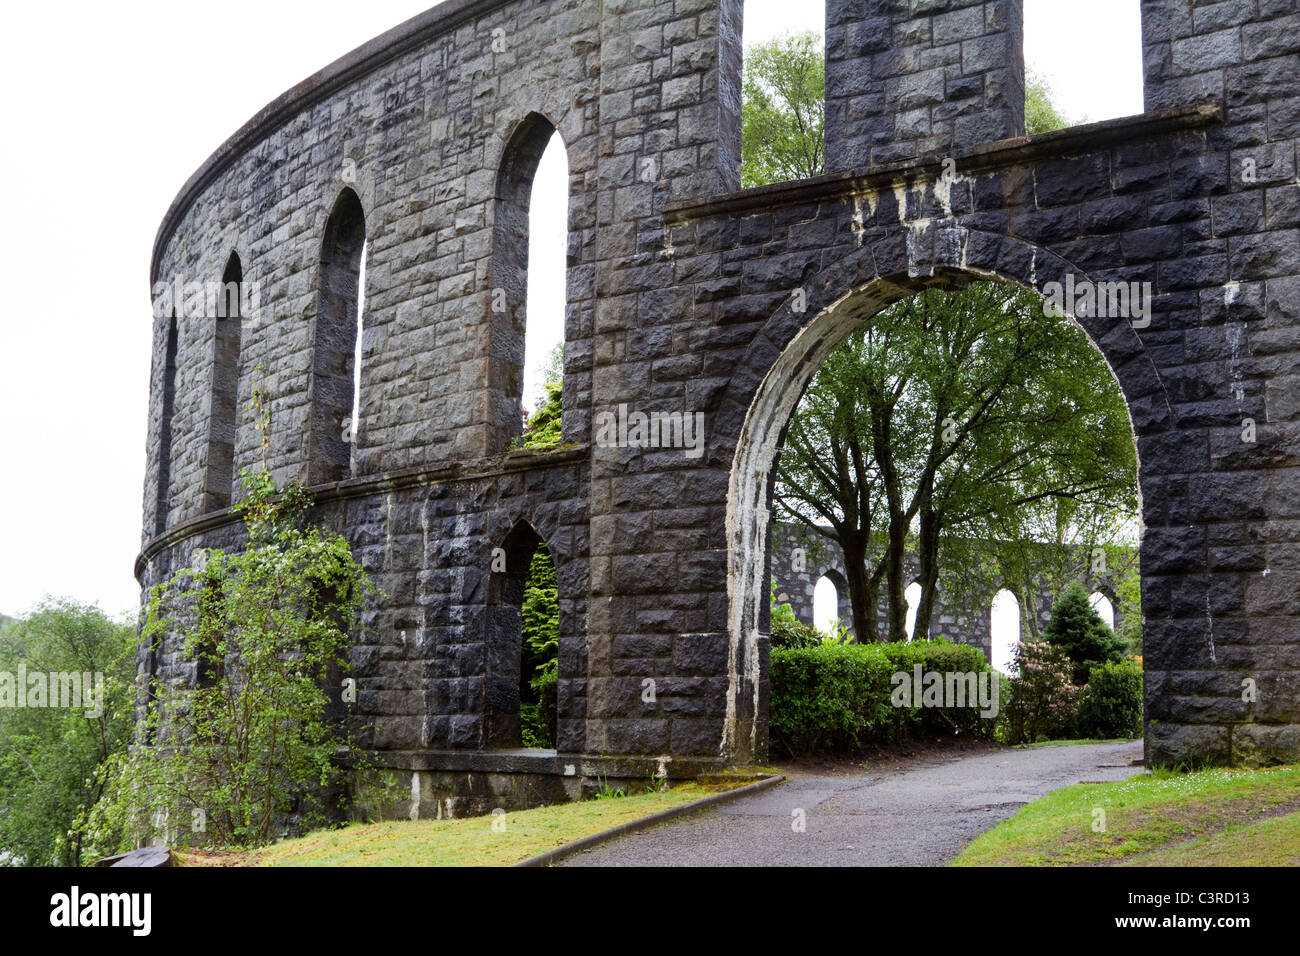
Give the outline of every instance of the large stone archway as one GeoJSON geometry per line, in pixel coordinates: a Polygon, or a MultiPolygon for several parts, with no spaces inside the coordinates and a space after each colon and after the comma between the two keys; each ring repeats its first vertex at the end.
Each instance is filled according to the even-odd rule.
{"type": "MultiPolygon", "coordinates": [[[[766,648],[762,635],[769,598],[770,519],[773,470],[788,423],[811,378],[832,350],[851,333],[892,303],[929,287],[953,288],[979,280],[1008,282],[1041,292],[1044,285],[1064,279],[1069,266],[1043,250],[1013,239],[997,244],[955,228],[949,238],[936,243],[934,258],[919,262],[910,244],[907,273],[873,276],[877,249],[865,248],[802,283],[796,295],[774,315],[764,328],[765,339],[784,348],[766,370],[745,416],[730,474],[727,515],[728,557],[729,668],[728,711],[722,748],[750,757],[765,753],[767,683],[766,648]],[[970,258],[972,246],[978,250],[1013,251],[1004,261],[1029,268],[1016,275],[998,275],[995,263],[970,258]],[[829,303],[814,314],[811,303],[829,303]]],[[[1119,383],[1127,401],[1161,395],[1158,374],[1134,335],[1131,342],[1121,329],[1132,330],[1127,318],[1092,321],[1070,316],[1085,329],[1114,372],[1114,361],[1124,359],[1128,388],[1119,383]],[[1129,343],[1109,355],[1098,341],[1129,343]]],[[[1144,417],[1148,430],[1164,431],[1169,417],[1144,417]]],[[[769,359],[757,346],[744,364],[752,368],[769,359]]],[[[1076,284],[1094,281],[1086,275],[1075,275],[1076,284]]]]}

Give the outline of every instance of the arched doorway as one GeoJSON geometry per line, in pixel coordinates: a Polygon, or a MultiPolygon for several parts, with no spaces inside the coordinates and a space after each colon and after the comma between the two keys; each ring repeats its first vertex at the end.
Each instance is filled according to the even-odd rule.
{"type": "MultiPolygon", "coordinates": [[[[737,435],[728,493],[729,688],[721,751],[739,760],[766,752],[766,644],[758,639],[766,626],[765,561],[773,471],[790,418],[813,375],[831,353],[853,330],[869,322],[886,307],[925,288],[961,288],[975,281],[992,279],[1036,291],[1068,270],[1068,264],[1034,247],[999,237],[997,247],[1009,268],[980,270],[973,266],[983,249],[975,233],[954,229],[951,241],[936,239],[939,258],[957,259],[966,268],[910,267],[907,274],[875,275],[880,250],[861,250],[803,282],[798,291],[768,322],[764,332],[767,341],[750,351],[749,364],[762,374],[737,435]],[[773,341],[781,350],[771,359],[773,341]]],[[[1131,410],[1133,393],[1145,396],[1161,394],[1157,373],[1133,331],[1086,316],[1078,323],[1105,358],[1131,410]],[[1127,360],[1118,364],[1113,356],[1118,353],[1127,360]]],[[[909,243],[905,254],[910,261],[916,253],[909,243]]]]}

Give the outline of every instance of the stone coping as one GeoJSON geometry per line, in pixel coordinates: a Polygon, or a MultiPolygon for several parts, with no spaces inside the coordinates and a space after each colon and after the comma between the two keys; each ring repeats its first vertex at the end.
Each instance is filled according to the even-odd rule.
{"type": "Polygon", "coordinates": [[[1222,102],[1212,99],[1200,103],[1087,124],[1028,137],[1006,139],[957,152],[927,154],[917,158],[829,174],[813,178],[754,187],[715,197],[680,201],[664,206],[663,221],[670,226],[709,217],[765,210],[777,206],[821,200],[892,186],[902,178],[922,173],[941,174],[945,160],[954,159],[959,173],[985,171],[1023,164],[1030,160],[1085,154],[1107,147],[1184,129],[1195,129],[1224,121],[1222,102]]]}
{"type": "MultiPolygon", "coordinates": [[[[425,485],[487,479],[518,472],[584,463],[589,459],[591,446],[587,442],[546,450],[518,449],[488,458],[433,466],[420,466],[372,475],[355,477],[309,487],[307,491],[317,505],[425,485]]],[[[134,571],[137,582],[143,576],[147,563],[160,552],[198,534],[242,520],[229,507],[187,519],[146,542],[135,562],[134,571]]]]}
{"type": "Polygon", "coordinates": [[[643,778],[658,771],[662,760],[669,780],[684,780],[725,770],[725,762],[720,758],[698,756],[616,755],[565,754],[550,750],[517,748],[494,750],[408,750],[384,751],[374,755],[385,768],[392,770],[434,772],[469,772],[537,775],[580,778],[643,778]]]}

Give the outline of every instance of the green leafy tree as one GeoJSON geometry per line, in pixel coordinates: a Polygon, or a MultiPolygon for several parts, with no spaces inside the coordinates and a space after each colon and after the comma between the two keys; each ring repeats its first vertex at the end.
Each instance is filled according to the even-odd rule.
{"type": "Polygon", "coordinates": [[[1031,71],[1026,73],[1025,104],[1025,126],[1027,135],[1034,135],[1066,128],[1076,124],[1059,111],[1052,101],[1052,91],[1046,79],[1040,75],[1031,71]]]}
{"type": "Polygon", "coordinates": [[[1116,594],[1119,599],[1118,613],[1120,622],[1117,629],[1117,633],[1123,643],[1125,653],[1129,655],[1141,655],[1143,651],[1142,634],[1143,627],[1140,579],[1136,557],[1117,578],[1116,594]]]}
{"type": "MultiPolygon", "coordinates": [[[[77,866],[85,862],[86,832],[77,819],[99,800],[103,791],[97,768],[126,748],[132,725],[129,703],[134,667],[135,625],[112,619],[95,607],[64,600],[44,603],[26,619],[8,621],[0,630],[0,670],[15,676],[23,665],[26,674],[81,674],[81,706],[0,707],[0,857],[10,864],[77,866]],[[102,686],[94,675],[103,676],[102,686]]],[[[16,694],[29,689],[14,685],[16,694]]]]}
{"type": "Polygon", "coordinates": [[[562,386],[558,384],[546,384],[545,389],[545,399],[539,407],[528,420],[521,444],[523,448],[536,449],[544,449],[559,446],[562,442],[562,386]]]}
{"type": "Polygon", "coordinates": [[[562,387],[563,365],[563,342],[559,342],[552,350],[544,378],[542,399],[535,411],[526,421],[524,433],[519,443],[521,447],[532,449],[545,449],[559,446],[562,442],[562,387]]]}
{"type": "Polygon", "coordinates": [[[860,641],[876,638],[877,605],[884,599],[888,615],[887,641],[904,640],[909,544],[918,558],[921,589],[914,633],[927,635],[943,567],[943,589],[951,604],[964,591],[987,594],[989,581],[1009,576],[996,558],[977,553],[970,543],[990,540],[1051,542],[1063,524],[1086,528],[1095,515],[1132,515],[1136,506],[1136,462],[1125,403],[1103,358],[1071,320],[1046,316],[1036,294],[1005,285],[978,282],[961,291],[928,290],[889,307],[853,333],[831,353],[815,375],[791,421],[778,465],[776,500],[778,514],[836,542],[844,553],[854,632],[860,641]]]}
{"type": "Polygon", "coordinates": [[[1143,699],[1143,677],[1141,669],[1131,659],[1091,667],[1088,685],[1084,689],[1079,708],[1079,730],[1082,736],[1101,739],[1110,738],[1136,738],[1142,735],[1143,699]]]}
{"type": "MultiPolygon", "coordinates": [[[[247,546],[235,554],[212,548],[201,552],[195,566],[181,569],[151,590],[140,644],[151,650],[177,646],[192,665],[191,677],[165,681],[147,673],[140,693],[146,703],[139,745],[104,765],[105,795],[85,821],[101,851],[120,851],[149,842],[252,846],[269,842],[290,815],[302,825],[329,819],[328,803],[341,788],[344,771],[339,755],[348,754],[358,772],[366,763],[351,739],[344,717],[341,684],[362,607],[375,590],[343,537],[307,522],[311,500],[298,484],[279,490],[267,472],[240,472],[246,495],[237,508],[245,523],[247,546]]],[[[258,413],[264,456],[269,452],[269,419],[260,390],[255,390],[252,405],[258,413]]]]}
{"type": "Polygon", "coordinates": [[[824,168],[824,118],[825,72],[822,38],[819,34],[808,32],[755,45],[745,51],[743,83],[741,182],[744,188],[821,175],[824,168]]]}
{"type": "Polygon", "coordinates": [[[521,624],[522,646],[520,676],[521,721],[525,747],[552,747],[556,736],[556,695],[558,676],[558,650],[559,622],[557,574],[549,550],[540,543],[532,558],[521,607],[521,624]]]}
{"type": "MultiPolygon", "coordinates": [[[[758,44],[746,50],[742,86],[742,150],[741,185],[746,188],[821,175],[824,171],[824,123],[825,67],[822,36],[813,31],[758,44]]],[[[1025,130],[1029,136],[1078,125],[1055,106],[1050,85],[1042,75],[1029,71],[1025,79],[1025,130]]]]}
{"type": "Polygon", "coordinates": [[[1063,651],[1072,663],[1074,683],[1081,685],[1087,682],[1090,669],[1095,666],[1121,660],[1124,650],[1124,643],[1102,620],[1090,603],[1088,594],[1076,583],[1066,588],[1054,605],[1049,623],[1044,635],[1046,640],[1063,651]]]}

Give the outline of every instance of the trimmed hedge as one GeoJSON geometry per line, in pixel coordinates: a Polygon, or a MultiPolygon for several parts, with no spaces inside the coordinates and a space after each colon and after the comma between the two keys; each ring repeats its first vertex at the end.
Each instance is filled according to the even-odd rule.
{"type": "Polygon", "coordinates": [[[792,616],[778,617],[774,614],[771,623],[771,645],[773,649],[805,648],[819,646],[827,637],[812,625],[802,623],[792,616]]]}
{"type": "Polygon", "coordinates": [[[995,719],[980,718],[978,707],[952,708],[893,705],[893,675],[900,671],[912,674],[915,665],[921,665],[922,672],[993,673],[980,649],[939,638],[903,644],[822,644],[814,647],[776,648],[771,650],[769,735],[774,745],[796,756],[831,750],[852,750],[893,740],[901,736],[964,733],[984,737],[993,736],[995,719]]]}

